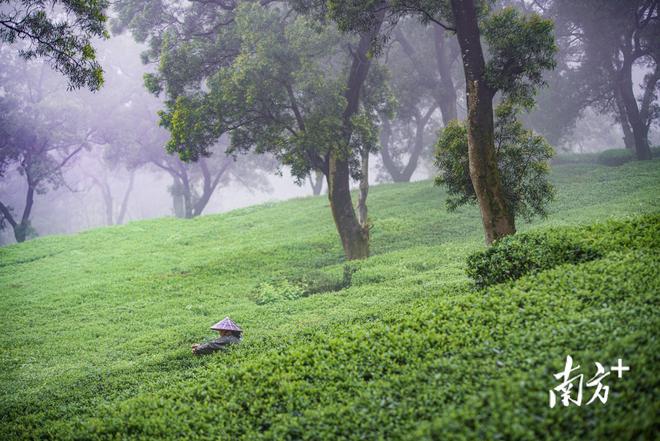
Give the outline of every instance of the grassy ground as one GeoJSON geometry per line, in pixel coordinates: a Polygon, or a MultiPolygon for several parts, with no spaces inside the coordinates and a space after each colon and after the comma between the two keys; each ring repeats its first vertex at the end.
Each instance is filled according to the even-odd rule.
{"type": "MultiPolygon", "coordinates": [[[[484,436],[469,430],[483,426],[493,431],[484,435],[531,439],[547,434],[549,421],[570,432],[571,421],[587,439],[619,431],[598,424],[598,417],[636,423],[642,434],[656,423],[658,407],[656,373],[649,371],[650,380],[621,386],[621,390],[641,393],[640,403],[651,402],[644,414],[617,403],[568,411],[564,418],[547,412],[547,391],[567,352],[606,362],[620,354],[635,356],[629,348],[641,348],[636,361],[657,365],[657,350],[658,253],[642,253],[632,247],[569,270],[556,269],[519,281],[504,294],[495,287],[486,293],[472,291],[464,272],[465,256],[484,247],[477,208],[446,213],[443,190],[421,183],[374,186],[368,199],[373,222],[371,259],[350,266],[350,287],[345,279],[345,264],[325,197],[301,199],[190,220],[161,219],[96,230],[69,237],[48,237],[0,249],[0,319],[5,329],[0,338],[0,433],[7,438],[109,438],[116,436],[218,439],[378,438],[484,436]],[[230,353],[198,358],[190,356],[190,344],[212,336],[208,326],[228,314],[246,329],[243,345],[230,353]],[[555,292],[542,292],[530,307],[536,316],[519,315],[522,291],[529,292],[533,286],[556,286],[555,292]],[[607,307],[574,298],[575,290],[603,292],[610,300],[607,307]],[[608,290],[615,284],[592,279],[591,274],[605,274],[614,281],[625,280],[626,304],[608,290]],[[304,285],[312,295],[299,298],[295,288],[304,285]],[[519,433],[502,427],[518,418],[519,433]],[[528,403],[523,406],[512,405],[507,395],[528,403]],[[538,379],[529,391],[518,383],[538,379]]],[[[547,219],[519,229],[580,225],[660,211],[660,161],[610,167],[590,165],[556,166],[552,177],[559,191],[547,219]]]]}

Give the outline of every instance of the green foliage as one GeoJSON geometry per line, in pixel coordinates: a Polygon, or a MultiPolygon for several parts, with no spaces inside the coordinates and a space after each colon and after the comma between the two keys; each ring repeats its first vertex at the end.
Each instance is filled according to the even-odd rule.
{"type": "Polygon", "coordinates": [[[20,56],[26,59],[43,58],[56,70],[66,76],[70,88],[86,87],[93,91],[97,90],[103,85],[103,72],[91,43],[93,39],[109,37],[105,27],[107,18],[105,14],[109,4],[107,0],[57,0],[47,3],[36,0],[27,0],[19,2],[6,0],[1,3],[6,5],[0,12],[0,42],[9,43],[24,42],[19,51],[20,56]]]}
{"type": "Polygon", "coordinates": [[[286,279],[281,279],[270,282],[261,282],[256,288],[254,294],[255,304],[262,305],[284,300],[294,300],[302,297],[306,295],[307,287],[304,283],[293,283],[286,279]]]}
{"type": "Polygon", "coordinates": [[[595,259],[601,257],[600,253],[594,249],[584,246],[568,235],[549,232],[521,234],[507,237],[497,242],[487,250],[469,256],[467,260],[467,273],[478,287],[482,287],[517,279],[527,274],[542,271],[566,263],[574,264],[595,259]]]}
{"type": "Polygon", "coordinates": [[[536,14],[525,16],[513,7],[507,7],[484,18],[481,23],[483,36],[487,42],[490,58],[487,64],[486,73],[489,86],[495,91],[500,91],[511,101],[526,108],[531,108],[534,104],[534,97],[539,86],[545,85],[543,77],[544,71],[554,69],[556,63],[554,57],[557,50],[554,40],[552,20],[543,18],[536,14]]]}
{"type": "Polygon", "coordinates": [[[658,248],[660,244],[660,216],[643,216],[628,222],[611,222],[583,228],[551,230],[518,234],[502,239],[486,250],[470,255],[467,260],[467,274],[479,288],[516,279],[525,275],[542,271],[564,264],[575,264],[600,258],[609,251],[625,249],[631,247],[658,248]]]}
{"type": "Polygon", "coordinates": [[[619,166],[634,160],[635,158],[633,151],[626,149],[610,149],[599,153],[598,158],[598,163],[609,166],[619,166]]]}
{"type": "Polygon", "coordinates": [[[174,438],[173,431],[186,437],[261,437],[265,439],[357,439],[373,435],[387,439],[496,439],[503,435],[533,439],[553,433],[553,439],[582,439],[591,435],[631,438],[651,436],[654,431],[654,355],[660,347],[650,336],[658,324],[657,307],[648,305],[660,286],[655,267],[660,263],[656,249],[644,251],[634,244],[626,251],[589,264],[569,266],[527,278],[511,286],[495,287],[485,292],[470,292],[460,286],[442,289],[436,296],[382,315],[371,323],[337,326],[315,333],[282,351],[269,351],[240,365],[217,363],[208,365],[209,375],[204,380],[187,381],[159,393],[128,400],[120,407],[104,409],[79,427],[74,435],[105,439],[129,433],[131,437],[174,438]],[[636,368],[637,376],[607,379],[612,389],[609,406],[585,407],[584,413],[554,411],[547,406],[547,390],[556,385],[552,373],[560,371],[567,351],[591,374],[596,360],[612,365],[619,356],[636,368]],[[630,332],[626,338],[611,338],[621,328],[630,332]],[[624,408],[626,417],[613,418],[624,408]]]}
{"type": "MultiPolygon", "coordinates": [[[[529,220],[536,215],[545,217],[547,206],[554,198],[554,190],[547,177],[549,172],[548,161],[553,156],[553,150],[543,138],[524,128],[516,118],[516,110],[510,102],[503,102],[496,110],[495,143],[498,166],[507,202],[514,214],[529,220]]],[[[448,189],[447,207],[452,211],[463,205],[476,202],[476,197],[469,173],[467,128],[464,122],[452,121],[441,133],[436,145],[435,165],[440,170],[440,174],[436,179],[436,185],[445,185],[448,189]]]]}
{"type": "Polygon", "coordinates": [[[286,277],[276,277],[264,282],[260,282],[253,291],[252,297],[256,304],[260,305],[288,300],[292,300],[317,294],[329,293],[339,291],[350,287],[352,282],[352,276],[358,269],[355,265],[349,264],[345,264],[343,268],[343,273],[339,275],[338,271],[333,271],[329,273],[327,271],[311,270],[301,275],[296,273],[286,277]]]}
{"type": "Polygon", "coordinates": [[[349,265],[353,270],[350,288],[256,306],[251,296],[257,285],[278,275],[295,285],[304,277],[318,284],[342,281],[345,265],[325,197],[299,199],[185,221],[174,219],[149,220],[67,236],[43,237],[27,243],[0,248],[0,312],[4,325],[0,338],[0,431],[3,439],[365,439],[414,439],[445,426],[447,438],[514,437],[518,428],[531,439],[651,439],[655,407],[658,320],[658,232],[649,226],[654,218],[584,226],[604,219],[660,212],[657,195],[660,170],[655,160],[615,168],[587,165],[556,166],[550,175],[558,193],[548,217],[535,228],[584,225],[575,231],[592,249],[607,249],[602,259],[577,265],[566,265],[473,293],[465,273],[465,257],[485,247],[477,208],[471,206],[450,214],[439,201],[446,192],[427,181],[377,186],[369,191],[376,218],[370,259],[349,265]],[[620,356],[636,370],[621,381],[612,379],[609,404],[571,409],[548,409],[548,392],[568,353],[593,375],[594,361],[613,364],[620,356]],[[214,335],[207,327],[228,314],[245,329],[242,345],[223,354],[192,358],[189,345],[214,335]]]}

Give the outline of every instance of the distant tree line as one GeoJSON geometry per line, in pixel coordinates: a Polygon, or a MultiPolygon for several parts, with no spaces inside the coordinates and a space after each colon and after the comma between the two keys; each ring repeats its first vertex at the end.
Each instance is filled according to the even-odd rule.
{"type": "MultiPolygon", "coordinates": [[[[440,184],[449,187],[449,208],[470,202],[479,205],[487,244],[516,232],[516,216],[543,215],[554,194],[547,178],[551,144],[559,143],[589,108],[614,117],[622,129],[624,143],[641,160],[651,159],[649,132],[658,122],[658,99],[660,22],[658,0],[500,0],[372,0],[357,2],[346,0],[228,0],[208,1],[120,0],[114,3],[113,33],[129,30],[136,40],[147,45],[142,60],[157,67],[143,79],[147,90],[160,100],[157,122],[153,116],[156,108],[128,109],[119,102],[107,110],[107,127],[58,127],[69,137],[76,134],[74,143],[53,136],[38,168],[49,171],[46,178],[27,165],[26,152],[37,144],[19,131],[26,129],[19,110],[33,92],[25,90],[19,104],[1,101],[7,110],[1,127],[12,147],[3,147],[0,166],[18,162],[34,192],[44,191],[45,181],[57,186],[59,169],[92,144],[104,146],[104,170],[124,167],[130,179],[117,210],[101,172],[89,177],[106,200],[107,224],[125,218],[125,202],[133,186],[132,170],[154,166],[170,175],[174,211],[183,218],[200,215],[216,188],[235,180],[250,186],[264,186],[263,173],[287,167],[297,183],[309,182],[315,195],[325,186],[333,218],[347,260],[368,257],[371,222],[367,206],[371,157],[378,157],[378,179],[406,182],[434,157],[440,184]],[[645,72],[641,86],[633,83],[635,69],[645,72]],[[357,183],[357,202],[351,194],[352,183],[357,183]]],[[[6,42],[24,41],[23,58],[43,57],[68,78],[70,87],[99,88],[103,77],[89,38],[106,35],[106,3],[85,5],[55,2],[72,20],[59,22],[44,12],[32,17],[41,6],[18,8],[12,17],[2,16],[0,35],[6,42]]],[[[28,203],[21,217],[2,204],[2,220],[19,232],[30,228],[28,203]]]]}

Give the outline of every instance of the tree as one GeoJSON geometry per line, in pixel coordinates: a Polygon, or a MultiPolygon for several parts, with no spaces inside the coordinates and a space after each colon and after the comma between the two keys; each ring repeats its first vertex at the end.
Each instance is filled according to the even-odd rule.
{"type": "MultiPolygon", "coordinates": [[[[536,135],[530,130],[526,130],[517,118],[520,109],[505,101],[496,108],[495,137],[495,152],[500,176],[502,180],[506,203],[516,217],[520,216],[529,221],[535,215],[546,217],[546,205],[554,198],[554,190],[547,178],[549,170],[548,162],[553,154],[553,150],[542,136],[536,135]]],[[[467,129],[466,124],[455,119],[442,132],[436,145],[436,165],[441,173],[436,179],[436,185],[446,185],[449,193],[447,205],[451,212],[460,206],[476,202],[476,194],[470,178],[467,129]]]]}
{"type": "Polygon", "coordinates": [[[91,42],[93,38],[107,38],[105,27],[106,18],[105,14],[108,4],[106,0],[94,1],[56,0],[49,2],[38,0],[0,0],[0,41],[7,43],[24,42],[19,54],[25,59],[42,58],[54,68],[68,78],[70,88],[86,87],[95,91],[103,84],[103,72],[96,58],[96,54],[91,42]]]}
{"type": "Polygon", "coordinates": [[[48,68],[44,63],[32,63],[28,66],[4,50],[2,54],[2,69],[0,73],[3,79],[4,96],[0,98],[0,177],[14,170],[24,178],[26,191],[23,207],[19,214],[15,213],[15,208],[0,200],[0,226],[7,224],[12,227],[16,241],[21,242],[36,234],[30,223],[30,219],[37,195],[44,194],[50,189],[64,185],[62,171],[85,149],[90,149],[94,131],[87,128],[85,122],[85,116],[77,112],[76,108],[70,107],[63,112],[61,98],[55,93],[60,85],[48,83],[43,72],[48,68]]]}
{"type": "MultiPolygon", "coordinates": [[[[208,150],[225,132],[231,136],[230,152],[272,153],[282,165],[289,166],[298,183],[317,171],[325,174],[332,213],[347,259],[367,258],[369,251],[369,229],[366,206],[368,190],[368,156],[376,145],[375,127],[376,109],[383,101],[379,96],[379,75],[369,75],[372,55],[372,45],[384,19],[384,13],[371,11],[377,23],[365,30],[355,39],[344,38],[329,25],[281,7],[243,2],[237,4],[193,2],[191,7],[184,11],[186,27],[164,19],[160,23],[170,31],[162,34],[162,28],[154,27],[153,17],[133,18],[130,25],[138,37],[150,38],[153,56],[160,58],[160,72],[147,78],[147,84],[154,93],[167,93],[166,110],[161,115],[163,124],[172,134],[167,150],[178,153],[184,161],[196,161],[208,154],[208,150]],[[350,178],[361,180],[357,214],[350,193],[350,178]]],[[[332,13],[322,8],[306,9],[306,5],[297,5],[311,17],[318,13],[332,20],[332,13]]]]}
{"type": "Polygon", "coordinates": [[[436,25],[429,26],[421,25],[415,20],[409,19],[399,21],[392,35],[391,43],[387,47],[384,54],[385,64],[391,76],[391,89],[396,101],[394,116],[381,115],[380,140],[380,150],[383,168],[394,182],[408,182],[415,171],[421,158],[432,156],[428,137],[437,130],[437,114],[441,114],[442,120],[445,125],[457,116],[456,104],[457,98],[453,77],[452,66],[458,57],[458,47],[454,39],[447,38],[442,28],[436,25]]]}
{"type": "Polygon", "coordinates": [[[592,0],[577,2],[557,0],[555,6],[557,15],[572,25],[575,37],[579,40],[583,54],[579,67],[588,85],[589,98],[605,109],[611,109],[617,116],[617,120],[621,123],[626,146],[633,147],[639,160],[651,159],[648,137],[649,128],[658,118],[657,92],[660,79],[660,69],[657,64],[660,56],[660,4],[657,0],[592,0]],[[642,84],[642,95],[638,98],[634,95],[633,66],[645,67],[647,71],[642,84]]]}
{"type": "Polygon", "coordinates": [[[507,203],[504,189],[497,164],[493,118],[493,99],[499,91],[510,100],[528,108],[532,106],[535,88],[543,84],[542,71],[554,67],[553,57],[556,50],[552,33],[552,22],[535,15],[523,18],[515,9],[507,8],[485,18],[483,24],[485,37],[491,59],[485,63],[480,37],[478,13],[473,0],[451,0],[454,25],[459,43],[465,72],[468,115],[468,149],[470,176],[481,211],[487,244],[515,232],[515,220],[513,210],[507,203]]]}
{"type": "MultiPolygon", "coordinates": [[[[428,0],[393,0],[379,5],[378,11],[386,10],[391,17],[399,18],[406,15],[418,16],[423,23],[434,23],[446,30],[455,31],[460,47],[466,81],[468,120],[468,137],[470,174],[481,211],[487,244],[515,232],[515,221],[511,208],[507,207],[496,161],[494,143],[493,100],[498,92],[514,103],[528,108],[532,106],[535,89],[543,84],[542,71],[555,66],[553,57],[556,50],[552,34],[552,22],[534,14],[525,19],[511,7],[490,15],[486,2],[480,2],[478,11],[473,0],[432,1],[428,0]],[[480,17],[483,21],[484,31],[491,59],[486,63],[481,45],[479,25],[480,17]]],[[[373,18],[366,14],[359,14],[361,6],[355,6],[341,13],[340,26],[353,31],[373,22],[373,18]]],[[[381,37],[387,39],[387,32],[381,37]]]]}

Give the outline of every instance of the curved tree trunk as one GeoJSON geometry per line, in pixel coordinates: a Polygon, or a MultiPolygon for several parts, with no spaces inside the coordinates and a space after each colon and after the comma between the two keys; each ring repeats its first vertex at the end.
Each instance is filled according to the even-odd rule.
{"type": "Polygon", "coordinates": [[[417,110],[415,120],[415,136],[412,142],[412,148],[409,148],[410,156],[403,167],[394,160],[390,151],[391,129],[390,122],[385,118],[380,131],[380,150],[382,162],[385,168],[392,178],[393,182],[409,182],[418,165],[419,159],[424,148],[424,136],[427,124],[437,107],[433,104],[422,117],[417,110]]]}
{"type": "Polygon", "coordinates": [[[634,151],[635,147],[634,139],[630,125],[628,121],[628,117],[625,108],[619,87],[615,87],[614,95],[615,99],[614,101],[616,108],[617,115],[617,119],[621,126],[623,133],[623,138],[624,144],[626,149],[629,149],[634,151]]]}
{"type": "Polygon", "coordinates": [[[369,154],[368,150],[364,149],[361,152],[361,172],[359,188],[360,192],[358,202],[358,221],[363,228],[368,228],[368,212],[366,204],[369,188],[369,154]]]}
{"type": "Polygon", "coordinates": [[[651,160],[651,153],[648,138],[648,127],[643,120],[633,91],[632,70],[632,57],[624,53],[624,58],[619,76],[619,84],[618,84],[628,120],[632,131],[635,147],[636,156],[638,160],[651,160]]]}
{"type": "Polygon", "coordinates": [[[507,206],[505,199],[497,164],[494,143],[494,129],[492,100],[494,94],[486,82],[485,64],[481,45],[476,12],[473,0],[451,0],[452,9],[465,72],[468,116],[468,150],[470,177],[479,203],[487,244],[515,232],[514,216],[507,206]]]}
{"type": "Polygon", "coordinates": [[[380,150],[382,162],[389,175],[392,177],[393,182],[407,182],[402,175],[399,164],[396,163],[392,156],[390,151],[391,133],[391,128],[389,120],[384,119],[381,128],[379,136],[380,136],[380,150]]]}
{"type": "Polygon", "coordinates": [[[350,190],[350,179],[348,162],[344,160],[338,159],[336,153],[331,153],[329,158],[327,179],[328,189],[328,196],[335,224],[340,237],[346,258],[349,260],[366,258],[369,254],[369,231],[367,226],[363,227],[358,220],[352,202],[350,190]]]}
{"type": "Polygon", "coordinates": [[[97,181],[104,201],[105,211],[105,221],[107,226],[112,226],[114,223],[113,218],[114,218],[113,214],[114,206],[112,194],[106,178],[103,182],[97,181]]]}
{"type": "Polygon", "coordinates": [[[441,83],[439,88],[437,101],[440,107],[445,128],[451,120],[457,119],[457,96],[456,89],[451,74],[452,59],[449,48],[449,40],[445,35],[445,31],[439,26],[434,26],[434,40],[437,68],[440,78],[441,83]]]}
{"type": "Polygon", "coordinates": [[[173,181],[171,194],[172,194],[173,209],[175,217],[180,218],[185,218],[185,207],[182,190],[182,184],[180,179],[176,175],[172,175],[173,181]]]}
{"type": "Polygon", "coordinates": [[[321,194],[323,187],[323,181],[324,176],[322,171],[316,170],[313,172],[313,176],[310,172],[309,179],[310,185],[312,189],[314,197],[321,194]]]}
{"type": "MultiPolygon", "coordinates": [[[[350,190],[350,177],[349,164],[343,153],[333,149],[330,153],[327,161],[328,167],[327,181],[328,187],[328,196],[333,216],[346,256],[348,260],[368,258],[369,253],[369,229],[368,225],[360,223],[353,206],[350,190]]],[[[362,33],[357,47],[352,53],[353,58],[349,74],[345,96],[347,104],[343,114],[343,132],[342,140],[344,149],[349,144],[352,134],[352,118],[358,111],[362,88],[367,76],[371,61],[369,51],[373,40],[380,31],[386,8],[380,7],[376,17],[378,21],[370,32],[362,33]]],[[[366,195],[365,191],[365,198],[361,202],[365,221],[367,216],[366,195]]],[[[362,183],[368,187],[368,180],[362,183]]]]}
{"type": "Polygon", "coordinates": [[[133,189],[135,174],[135,170],[131,170],[129,177],[129,182],[123,197],[116,223],[119,225],[123,223],[127,210],[128,201],[131,193],[133,189]]]}

